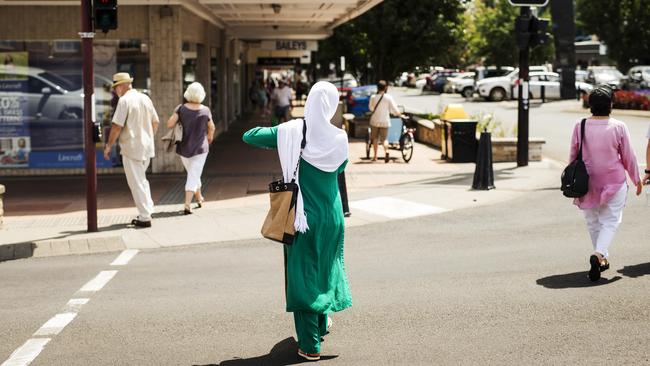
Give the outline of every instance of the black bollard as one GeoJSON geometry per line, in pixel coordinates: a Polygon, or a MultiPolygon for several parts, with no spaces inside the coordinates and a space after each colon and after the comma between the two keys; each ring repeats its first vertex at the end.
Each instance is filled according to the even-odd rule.
{"type": "Polygon", "coordinates": [[[343,212],[345,217],[350,217],[351,215],[348,202],[347,188],[346,183],[345,176],[345,172],[343,172],[338,175],[338,182],[342,203],[343,212]]]}
{"type": "Polygon", "coordinates": [[[491,134],[485,130],[481,134],[479,143],[476,166],[472,187],[474,190],[487,190],[494,189],[494,175],[492,163],[492,157],[491,134]]]}

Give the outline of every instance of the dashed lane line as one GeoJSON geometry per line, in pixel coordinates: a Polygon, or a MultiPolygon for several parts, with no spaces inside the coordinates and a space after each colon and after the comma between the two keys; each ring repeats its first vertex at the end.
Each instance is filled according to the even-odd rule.
{"type": "Polygon", "coordinates": [[[130,260],[137,254],[138,254],[139,250],[135,249],[127,249],[122,252],[110,265],[113,266],[123,266],[129,263],[130,260]]]}
{"type": "Polygon", "coordinates": [[[24,344],[13,352],[9,359],[4,362],[1,366],[22,366],[29,365],[41,352],[44,348],[47,343],[52,339],[48,338],[38,338],[36,339],[31,339],[27,340],[24,344]]]}
{"type": "Polygon", "coordinates": [[[95,292],[99,291],[117,274],[118,270],[111,270],[107,271],[101,271],[98,275],[83,286],[79,291],[82,292],[95,292]]]}
{"type": "MultiPolygon", "coordinates": [[[[35,360],[52,338],[58,334],[75,319],[82,306],[88,303],[90,299],[87,297],[75,297],[68,301],[63,312],[55,315],[40,327],[33,335],[33,337],[28,340],[11,354],[9,358],[4,362],[0,366],[26,366],[35,360]]],[[[100,271],[98,275],[83,286],[76,294],[81,292],[86,293],[99,291],[117,274],[118,270],[110,270],[106,271],[100,271]]],[[[138,250],[125,250],[110,264],[113,266],[125,266],[138,252],[138,250]]]]}

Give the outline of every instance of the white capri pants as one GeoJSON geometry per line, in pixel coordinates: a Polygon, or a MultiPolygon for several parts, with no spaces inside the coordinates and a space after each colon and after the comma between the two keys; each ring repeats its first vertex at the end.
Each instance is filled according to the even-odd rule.
{"type": "Polygon", "coordinates": [[[622,220],[622,216],[626,201],[628,187],[625,183],[622,188],[612,197],[608,203],[595,208],[583,210],[589,232],[594,250],[602,255],[607,259],[609,255],[608,250],[613,240],[617,230],[622,220]]]}
{"type": "Polygon", "coordinates": [[[184,167],[187,172],[187,179],[185,187],[185,191],[197,192],[201,187],[201,178],[202,172],[207,158],[208,152],[202,154],[196,155],[190,158],[188,158],[181,156],[181,160],[184,167]]]}

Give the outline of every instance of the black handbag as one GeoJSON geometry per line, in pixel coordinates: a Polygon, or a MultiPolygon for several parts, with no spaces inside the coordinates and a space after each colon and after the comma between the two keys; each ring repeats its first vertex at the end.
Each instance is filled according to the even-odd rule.
{"type": "Polygon", "coordinates": [[[581,120],[581,126],[580,145],[578,154],[575,160],[568,165],[564,170],[561,177],[561,189],[564,195],[565,196],[571,198],[579,198],[584,196],[588,193],[589,179],[589,175],[582,156],[582,148],[585,138],[585,131],[586,119],[581,120]]]}

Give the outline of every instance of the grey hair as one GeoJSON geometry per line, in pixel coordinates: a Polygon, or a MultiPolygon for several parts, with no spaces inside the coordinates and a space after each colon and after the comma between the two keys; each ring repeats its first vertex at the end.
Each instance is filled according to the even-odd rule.
{"type": "Polygon", "coordinates": [[[184,98],[189,102],[194,103],[202,103],[206,96],[206,93],[202,85],[198,82],[192,82],[187,88],[184,94],[184,98]]]}

